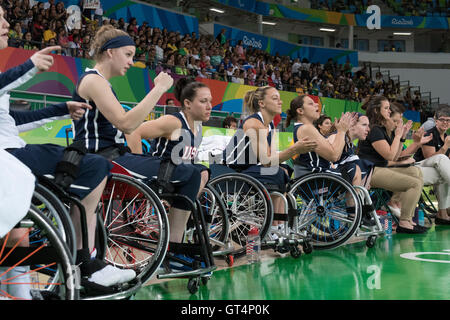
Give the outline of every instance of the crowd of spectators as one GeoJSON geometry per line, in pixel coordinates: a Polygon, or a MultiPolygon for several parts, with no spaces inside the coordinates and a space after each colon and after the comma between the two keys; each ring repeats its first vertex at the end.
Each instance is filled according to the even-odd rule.
{"type": "Polygon", "coordinates": [[[373,4],[371,0],[310,0],[311,5],[311,9],[315,9],[329,11],[357,14],[362,14],[366,12],[367,7],[373,4]]]}
{"type": "Polygon", "coordinates": [[[135,66],[159,70],[163,69],[177,75],[201,77],[254,86],[271,85],[280,90],[309,94],[325,97],[357,101],[361,102],[369,95],[384,95],[393,101],[403,101],[409,109],[420,110],[423,102],[416,100],[417,95],[411,96],[408,90],[404,96],[398,84],[392,80],[385,80],[380,74],[372,78],[369,70],[364,67],[355,72],[349,60],[344,64],[338,64],[331,58],[324,64],[277,55],[273,56],[262,50],[243,46],[242,41],[235,42],[231,39],[227,39],[225,32],[220,33],[215,39],[210,36],[193,33],[184,35],[176,32],[149,26],[147,21],[138,26],[136,18],[130,18],[128,22],[123,19],[94,19],[92,12],[84,10],[80,28],[69,29],[66,23],[68,15],[63,2],[56,3],[52,0],[46,3],[40,2],[31,3],[27,0],[0,0],[11,23],[9,36],[10,46],[33,50],[57,44],[63,48],[59,54],[90,59],[90,42],[99,26],[103,24],[112,24],[117,28],[125,30],[136,42],[135,66]]]}
{"type": "MultiPolygon", "coordinates": [[[[450,9],[450,0],[385,0],[383,1],[396,15],[405,16],[448,16],[450,9]]],[[[311,6],[312,9],[316,9],[336,12],[358,14],[365,14],[368,6],[375,4],[372,0],[310,0],[311,6]]]]}
{"type": "Polygon", "coordinates": [[[445,16],[443,17],[449,16],[450,12],[450,0],[403,0],[399,1],[393,0],[385,0],[384,2],[397,14],[403,16],[445,16]]]}

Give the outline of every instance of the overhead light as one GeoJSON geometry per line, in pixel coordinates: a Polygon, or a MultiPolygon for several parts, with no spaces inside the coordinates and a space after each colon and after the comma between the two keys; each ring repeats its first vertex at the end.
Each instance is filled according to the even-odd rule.
{"type": "Polygon", "coordinates": [[[321,28],[318,30],[328,32],[335,32],[336,30],[337,29],[327,28],[321,28]]]}
{"type": "Polygon", "coordinates": [[[272,25],[272,26],[277,24],[274,22],[262,21],[262,24],[268,25],[272,25]]]}
{"type": "Polygon", "coordinates": [[[208,10],[223,14],[225,11],[220,9],[215,8],[211,8],[208,10]]]}
{"type": "Polygon", "coordinates": [[[409,36],[413,33],[409,32],[393,32],[393,35],[400,35],[409,36]]]}

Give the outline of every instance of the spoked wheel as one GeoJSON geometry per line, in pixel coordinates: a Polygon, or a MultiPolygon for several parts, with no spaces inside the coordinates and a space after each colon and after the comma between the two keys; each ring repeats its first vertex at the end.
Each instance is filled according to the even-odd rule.
{"type": "Polygon", "coordinates": [[[315,249],[329,249],[334,248],[346,242],[349,238],[353,236],[360,224],[362,213],[362,208],[361,201],[353,186],[340,177],[324,173],[313,173],[315,174],[305,176],[294,183],[290,189],[289,192],[296,201],[296,209],[299,213],[298,220],[298,225],[302,228],[306,229],[311,237],[311,243],[315,249]]]}
{"type": "Polygon", "coordinates": [[[143,183],[126,175],[113,174],[110,178],[104,191],[100,202],[99,211],[103,221],[106,239],[106,247],[104,251],[97,253],[108,263],[120,268],[132,269],[136,271],[137,277],[143,284],[153,275],[162,262],[168,247],[169,235],[169,226],[166,212],[157,195],[143,183]]]}
{"type": "Polygon", "coordinates": [[[253,178],[243,174],[235,173],[231,174],[225,174],[217,177],[211,180],[208,185],[217,191],[224,203],[227,211],[230,225],[230,238],[236,253],[245,252],[247,240],[247,235],[250,228],[255,227],[259,230],[259,234],[262,240],[267,233],[273,218],[273,209],[269,194],[266,189],[260,182],[253,178]]]}
{"type": "Polygon", "coordinates": [[[12,240],[11,232],[0,241],[0,299],[24,299],[19,293],[31,289],[36,291],[44,298],[56,300],[78,300],[78,274],[74,266],[74,260],[69,250],[50,220],[36,208],[32,205],[27,215],[16,227],[26,231],[20,239],[12,240]]]}
{"type": "MultiPolygon", "coordinates": [[[[226,208],[220,196],[214,188],[206,186],[201,193],[199,197],[199,202],[206,221],[208,225],[208,233],[210,242],[212,246],[212,250],[215,251],[226,248],[226,241],[228,240],[229,224],[226,208]]],[[[188,234],[193,233],[193,229],[187,230],[188,234]]]]}
{"type": "Polygon", "coordinates": [[[41,184],[37,184],[33,195],[32,202],[35,206],[38,209],[51,221],[53,225],[58,231],[62,239],[66,244],[74,258],[76,254],[76,241],[74,228],[67,208],[51,191],[41,184]]]}

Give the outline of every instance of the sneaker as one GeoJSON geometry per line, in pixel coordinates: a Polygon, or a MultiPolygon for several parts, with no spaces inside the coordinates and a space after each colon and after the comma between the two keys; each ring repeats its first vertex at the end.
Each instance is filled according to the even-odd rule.
{"type": "Polygon", "coordinates": [[[280,234],[281,235],[285,235],[286,231],[285,224],[283,223],[284,224],[279,224],[278,227],[278,231],[280,234]]]}
{"type": "Polygon", "coordinates": [[[103,286],[108,287],[119,284],[128,282],[132,280],[136,277],[135,271],[130,269],[120,269],[115,267],[111,265],[107,265],[107,266],[93,273],[88,279],[89,281],[103,286]]]}
{"type": "Polygon", "coordinates": [[[279,239],[279,237],[278,235],[280,231],[278,227],[279,226],[271,226],[267,234],[269,240],[270,240],[274,241],[279,239]]]}

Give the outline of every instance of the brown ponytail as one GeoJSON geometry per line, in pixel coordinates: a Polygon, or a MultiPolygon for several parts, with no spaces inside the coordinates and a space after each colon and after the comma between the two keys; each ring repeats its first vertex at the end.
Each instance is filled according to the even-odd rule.
{"type": "Polygon", "coordinates": [[[290,104],[290,107],[287,111],[286,126],[287,128],[293,120],[294,122],[297,118],[297,109],[303,107],[304,99],[307,95],[300,95],[293,99],[290,104]]]}

